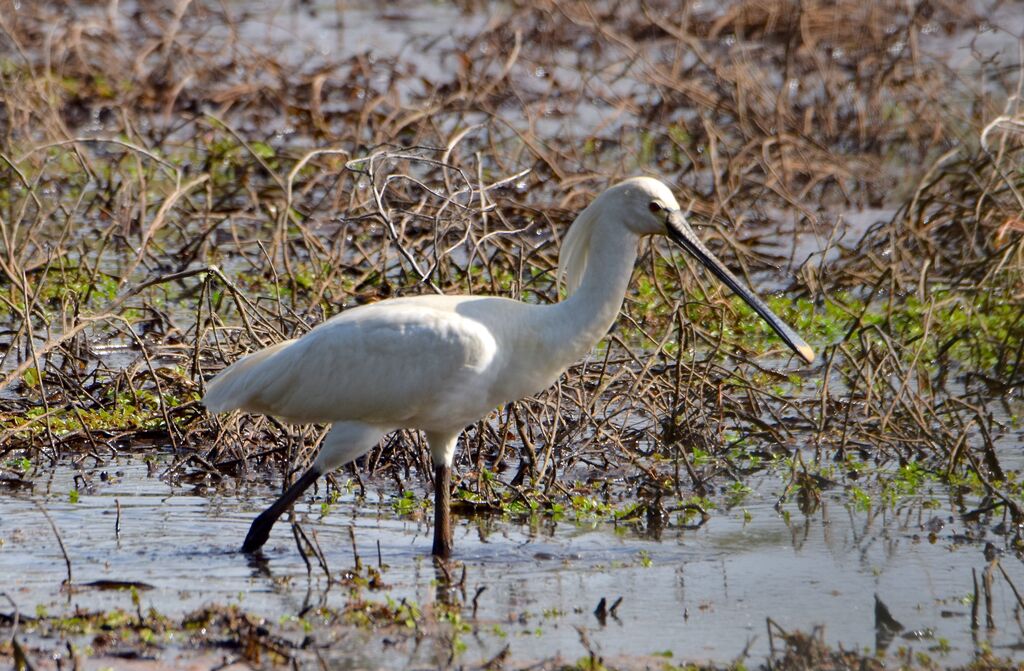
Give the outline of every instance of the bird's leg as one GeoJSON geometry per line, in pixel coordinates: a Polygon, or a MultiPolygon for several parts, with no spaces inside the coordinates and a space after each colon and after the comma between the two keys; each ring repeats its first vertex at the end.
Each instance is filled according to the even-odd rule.
{"type": "Polygon", "coordinates": [[[319,468],[315,463],[269,507],[254,520],[242,546],[242,552],[251,553],[260,549],[268,539],[271,529],[277,520],[316,480],[322,474],[319,468]]]}
{"type": "Polygon", "coordinates": [[[435,510],[434,537],[432,555],[442,559],[447,559],[451,556],[452,544],[452,534],[450,508],[451,466],[443,464],[435,464],[434,476],[435,486],[435,510]]]}

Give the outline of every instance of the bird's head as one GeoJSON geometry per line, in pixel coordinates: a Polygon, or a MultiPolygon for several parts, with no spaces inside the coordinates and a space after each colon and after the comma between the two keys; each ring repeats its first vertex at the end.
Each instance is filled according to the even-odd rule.
{"type": "Polygon", "coordinates": [[[616,218],[638,235],[665,235],[689,253],[738,295],[762,318],[773,328],[792,350],[809,363],[814,361],[815,355],[811,347],[784,322],[771,311],[769,307],[712,254],[696,235],[690,226],[671,190],[659,180],[647,177],[636,177],[622,182],[610,188],[599,197],[604,207],[615,212],[616,218]]]}
{"type": "Polygon", "coordinates": [[[639,236],[667,234],[666,215],[670,212],[680,212],[680,207],[672,191],[664,184],[656,179],[648,177],[636,177],[621,182],[611,187],[601,194],[595,203],[601,211],[609,211],[612,219],[622,223],[639,236]]]}

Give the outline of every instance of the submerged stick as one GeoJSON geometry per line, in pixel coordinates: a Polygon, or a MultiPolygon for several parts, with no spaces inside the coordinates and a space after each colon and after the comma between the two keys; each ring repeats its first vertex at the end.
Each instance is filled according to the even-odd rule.
{"type": "Polygon", "coordinates": [[[54,522],[48,513],[38,501],[33,500],[33,503],[46,519],[53,531],[63,556],[66,566],[67,577],[65,583],[70,597],[72,582],[72,566],[71,561],[67,552],[60,533],[54,522]]]}

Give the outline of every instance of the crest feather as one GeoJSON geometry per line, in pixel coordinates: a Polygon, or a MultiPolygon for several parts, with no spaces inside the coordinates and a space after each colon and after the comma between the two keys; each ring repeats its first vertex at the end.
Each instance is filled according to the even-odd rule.
{"type": "Polygon", "coordinates": [[[597,218],[594,214],[594,202],[581,212],[570,226],[562,243],[559,259],[557,278],[559,285],[565,284],[567,298],[572,295],[580,286],[587,264],[591,242],[597,218]]]}

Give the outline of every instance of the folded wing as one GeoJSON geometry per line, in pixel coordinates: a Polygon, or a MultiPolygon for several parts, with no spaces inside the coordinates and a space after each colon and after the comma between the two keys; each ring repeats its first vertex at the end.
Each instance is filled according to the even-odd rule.
{"type": "Polygon", "coordinates": [[[483,325],[449,310],[412,302],[389,301],[385,303],[352,309],[318,326],[300,339],[286,341],[246,356],[224,370],[211,381],[202,402],[214,413],[237,409],[276,416],[295,423],[356,420],[395,427],[421,425],[441,413],[457,415],[473,406],[474,413],[489,383],[488,374],[496,350],[493,337],[483,325]]]}

